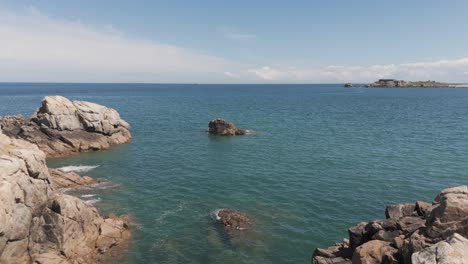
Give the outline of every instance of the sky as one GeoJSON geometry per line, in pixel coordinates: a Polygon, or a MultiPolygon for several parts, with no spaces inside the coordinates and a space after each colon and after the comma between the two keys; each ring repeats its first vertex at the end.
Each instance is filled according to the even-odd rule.
{"type": "Polygon", "coordinates": [[[160,83],[317,83],[370,82],[380,78],[393,78],[409,80],[431,80],[468,83],[468,0],[427,1],[359,1],[328,1],[298,0],[280,1],[246,0],[226,1],[212,0],[184,1],[174,0],[170,1],[72,0],[0,0],[0,82],[115,82],[160,83]]]}

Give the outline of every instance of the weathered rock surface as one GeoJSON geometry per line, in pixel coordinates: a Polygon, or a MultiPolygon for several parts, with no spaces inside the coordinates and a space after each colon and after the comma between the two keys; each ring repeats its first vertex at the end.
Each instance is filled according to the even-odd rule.
{"type": "Polygon", "coordinates": [[[228,136],[243,135],[247,134],[247,130],[240,129],[231,123],[226,121],[225,120],[220,118],[216,118],[216,119],[210,121],[208,125],[210,134],[225,136],[228,136]]]}
{"type": "Polygon", "coordinates": [[[466,237],[468,236],[468,186],[458,186],[460,187],[449,188],[444,190],[438,194],[434,201],[427,219],[426,225],[427,227],[426,232],[429,237],[434,238],[440,238],[444,239],[455,233],[458,233],[466,237]]]}
{"type": "Polygon", "coordinates": [[[464,264],[468,263],[468,239],[456,233],[450,237],[445,241],[438,242],[438,243],[427,248],[412,255],[412,263],[415,264],[464,264]]]}
{"type": "Polygon", "coordinates": [[[82,176],[77,173],[73,172],[64,172],[59,169],[49,169],[51,183],[54,189],[71,188],[75,188],[83,186],[96,184],[100,182],[88,176],[82,176]]]}
{"type": "Polygon", "coordinates": [[[60,96],[46,96],[42,102],[42,106],[29,118],[25,118],[20,115],[0,117],[0,125],[4,134],[10,137],[23,139],[36,145],[50,157],[67,155],[79,152],[94,150],[105,149],[112,145],[128,143],[131,139],[131,135],[129,131],[129,125],[126,121],[122,120],[116,110],[100,105],[88,102],[78,101],[71,101],[64,97],[60,96]]]}
{"type": "Polygon", "coordinates": [[[382,241],[378,240],[371,240],[358,247],[354,252],[352,259],[352,264],[370,264],[379,263],[398,264],[396,257],[398,250],[391,246],[389,242],[382,241]]]}
{"type": "Polygon", "coordinates": [[[20,139],[13,139],[0,132],[0,213],[0,263],[4,264],[15,263],[96,263],[99,259],[100,254],[126,240],[130,236],[127,219],[118,217],[104,218],[100,216],[96,209],[79,199],[62,193],[55,190],[55,186],[51,182],[52,177],[45,163],[45,154],[35,145],[20,139]]]}
{"type": "Polygon", "coordinates": [[[445,189],[438,194],[432,204],[419,201],[414,204],[405,204],[387,205],[385,212],[387,219],[359,223],[348,230],[349,236],[349,243],[338,243],[326,249],[316,249],[312,257],[312,263],[316,264],[339,263],[400,263],[409,264],[464,263],[468,263],[468,186],[463,186],[445,189]]]}

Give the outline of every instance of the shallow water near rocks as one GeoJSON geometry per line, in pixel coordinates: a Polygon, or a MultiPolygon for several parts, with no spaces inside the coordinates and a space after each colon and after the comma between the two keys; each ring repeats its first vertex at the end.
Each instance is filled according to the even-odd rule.
{"type": "Polygon", "coordinates": [[[69,98],[94,102],[115,108],[132,127],[133,143],[107,150],[47,161],[50,167],[89,166],[84,174],[109,182],[109,186],[84,189],[73,194],[92,201],[102,213],[130,214],[135,218],[133,239],[126,250],[106,259],[107,263],[309,263],[314,247],[325,247],[345,237],[347,228],[360,221],[384,217],[385,203],[429,201],[444,187],[467,184],[468,158],[468,89],[346,89],[338,85],[161,85],[113,84],[0,84],[0,115],[22,113],[28,116],[38,107],[43,96],[59,94],[69,98]],[[220,234],[211,214],[218,208],[231,208],[245,212],[255,218],[255,233],[233,242],[220,234]],[[230,138],[211,136],[206,133],[208,121],[220,116],[241,128],[253,130],[255,134],[230,138]]]}

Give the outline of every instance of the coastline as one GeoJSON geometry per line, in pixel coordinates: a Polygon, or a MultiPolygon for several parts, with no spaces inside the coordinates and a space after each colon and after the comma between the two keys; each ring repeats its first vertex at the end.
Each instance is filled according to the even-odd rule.
{"type": "Polygon", "coordinates": [[[393,79],[380,79],[377,81],[372,83],[366,84],[361,84],[345,83],[343,86],[347,88],[468,88],[468,83],[452,83],[432,81],[431,80],[425,81],[409,81],[393,79]]]}
{"type": "Polygon", "coordinates": [[[117,216],[113,215],[101,216],[96,208],[89,203],[77,197],[66,194],[66,190],[99,184],[96,179],[73,172],[47,168],[46,158],[55,157],[62,157],[82,152],[108,148],[112,145],[128,143],[131,137],[128,123],[120,119],[117,111],[96,104],[85,102],[72,102],[62,96],[44,97],[41,107],[29,119],[18,116],[8,116],[0,117],[0,170],[0,196],[1,202],[0,209],[5,211],[6,215],[0,215],[0,263],[98,263],[104,254],[125,247],[131,236],[128,216],[117,216]]]}
{"type": "Polygon", "coordinates": [[[312,264],[329,264],[333,263],[344,264],[358,264],[362,263],[415,264],[435,263],[434,259],[441,259],[441,263],[453,264],[458,263],[465,263],[468,259],[468,186],[459,186],[442,190],[435,198],[432,204],[420,201],[414,203],[396,204],[387,205],[385,211],[386,219],[361,222],[348,229],[349,238],[345,239],[341,242],[324,249],[317,247],[312,256],[312,264]]]}

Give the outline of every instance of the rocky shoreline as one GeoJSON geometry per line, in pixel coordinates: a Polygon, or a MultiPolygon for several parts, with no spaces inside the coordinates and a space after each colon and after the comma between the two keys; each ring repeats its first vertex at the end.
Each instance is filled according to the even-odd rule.
{"type": "Polygon", "coordinates": [[[78,198],[62,193],[61,188],[74,188],[97,183],[94,179],[71,172],[49,169],[46,164],[46,157],[54,157],[87,151],[107,148],[111,145],[127,143],[131,138],[128,123],[120,119],[117,111],[103,106],[86,102],[72,101],[60,96],[44,97],[42,105],[29,119],[18,116],[0,117],[0,211],[5,212],[0,215],[0,263],[52,263],[97,263],[103,254],[124,244],[131,237],[128,216],[101,216],[96,209],[78,198]]]}
{"type": "Polygon", "coordinates": [[[20,115],[12,116],[6,116],[0,117],[0,126],[4,134],[12,138],[22,139],[36,145],[49,157],[62,157],[71,154],[102,149],[106,149],[113,145],[129,143],[131,139],[131,135],[129,131],[129,125],[126,121],[122,120],[116,110],[100,105],[93,103],[81,101],[73,101],[61,96],[47,96],[42,100],[42,104],[28,119],[20,115]]]}
{"type": "Polygon", "coordinates": [[[317,248],[312,256],[312,264],[372,264],[383,263],[392,264],[396,263],[413,264],[459,264],[468,263],[468,186],[460,186],[442,190],[435,198],[432,204],[419,201],[413,204],[400,204],[388,205],[385,211],[386,219],[359,223],[348,230],[349,238],[326,249],[317,248]]]}

